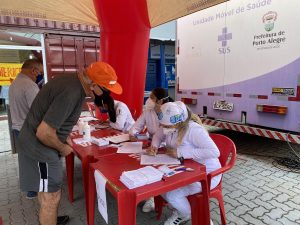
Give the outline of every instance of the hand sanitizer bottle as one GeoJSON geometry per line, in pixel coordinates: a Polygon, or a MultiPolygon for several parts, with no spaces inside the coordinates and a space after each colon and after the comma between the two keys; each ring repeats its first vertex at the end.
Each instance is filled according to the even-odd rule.
{"type": "Polygon", "coordinates": [[[82,135],[83,135],[83,131],[84,123],[82,119],[79,119],[78,124],[79,134],[82,135]]]}
{"type": "Polygon", "coordinates": [[[85,122],[83,128],[83,139],[88,140],[89,141],[91,137],[90,124],[89,126],[88,122],[85,122]]]}

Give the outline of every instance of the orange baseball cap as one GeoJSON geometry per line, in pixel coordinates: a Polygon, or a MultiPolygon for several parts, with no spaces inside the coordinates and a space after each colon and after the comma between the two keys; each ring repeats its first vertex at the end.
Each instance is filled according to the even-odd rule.
{"type": "Polygon", "coordinates": [[[122,86],[117,82],[117,78],[118,78],[114,69],[108,64],[104,62],[99,61],[91,64],[87,67],[86,72],[87,75],[92,81],[100,86],[105,88],[111,91],[116,94],[122,94],[122,86]]]}

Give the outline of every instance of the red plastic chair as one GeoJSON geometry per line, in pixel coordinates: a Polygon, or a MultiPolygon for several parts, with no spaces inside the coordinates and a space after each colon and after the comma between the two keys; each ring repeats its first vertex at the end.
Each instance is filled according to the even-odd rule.
{"type": "MultiPolygon", "coordinates": [[[[222,167],[219,169],[208,174],[208,186],[210,186],[212,178],[220,174],[222,174],[229,170],[233,167],[236,160],[236,148],[234,142],[226,136],[218,134],[210,134],[210,136],[217,146],[220,152],[220,156],[219,159],[222,167]]],[[[224,204],[222,192],[222,178],[220,182],[214,189],[212,189],[209,194],[209,198],[216,198],[219,203],[222,225],[226,225],[226,220],[224,204]]],[[[202,205],[199,205],[199,198],[202,198],[202,193],[192,195],[187,197],[191,205],[191,209],[195,212],[202,205]]],[[[159,219],[162,213],[163,206],[167,204],[161,196],[157,196],[155,199],[155,209],[157,213],[157,219],[159,219]]],[[[193,218],[194,213],[192,211],[192,220],[199,220],[195,215],[193,218]]]]}

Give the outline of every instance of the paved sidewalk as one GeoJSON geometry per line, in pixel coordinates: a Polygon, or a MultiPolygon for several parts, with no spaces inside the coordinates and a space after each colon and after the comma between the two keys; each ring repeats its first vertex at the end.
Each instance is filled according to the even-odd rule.
{"type": "Polygon", "coordinates": [[[9,131],[8,126],[8,120],[6,119],[2,120],[0,117],[0,153],[7,152],[11,151],[11,147],[9,131]]]}
{"type": "MultiPolygon", "coordinates": [[[[240,133],[226,131],[222,133],[230,137],[235,141],[238,151],[238,158],[235,167],[228,173],[224,175],[223,182],[223,190],[227,220],[227,224],[232,225],[295,225],[300,224],[300,175],[279,169],[273,165],[273,158],[268,156],[289,156],[293,157],[286,143],[240,133]],[[255,155],[247,155],[250,153],[255,155]]],[[[3,217],[5,225],[23,225],[28,224],[37,225],[37,200],[28,200],[20,193],[18,184],[17,155],[7,154],[0,154],[0,216],[3,217]]],[[[75,202],[71,205],[67,199],[67,194],[66,185],[64,186],[62,201],[59,210],[60,214],[68,214],[71,218],[69,225],[81,225],[86,224],[80,161],[76,160],[75,173],[75,202]]],[[[137,225],[161,225],[168,215],[170,215],[170,211],[166,207],[161,221],[156,221],[154,213],[141,213],[141,203],[137,211],[137,225]]],[[[117,204],[114,198],[108,193],[108,202],[109,224],[112,225],[118,224],[117,213],[117,204]]],[[[211,216],[215,225],[219,225],[220,221],[219,210],[215,201],[211,201],[211,216]]],[[[97,211],[96,213],[95,224],[100,225],[106,224],[97,211]]],[[[300,153],[300,147],[293,145],[297,152],[300,153]]]]}

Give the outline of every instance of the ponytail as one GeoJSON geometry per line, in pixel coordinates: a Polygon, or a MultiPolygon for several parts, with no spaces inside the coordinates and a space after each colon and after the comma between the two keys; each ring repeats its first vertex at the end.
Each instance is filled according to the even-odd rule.
{"type": "Polygon", "coordinates": [[[190,120],[200,125],[203,125],[201,120],[199,116],[195,114],[186,106],[187,112],[188,112],[188,116],[186,120],[178,124],[178,134],[176,143],[178,147],[179,146],[180,146],[182,142],[182,140],[188,128],[190,120]]]}

